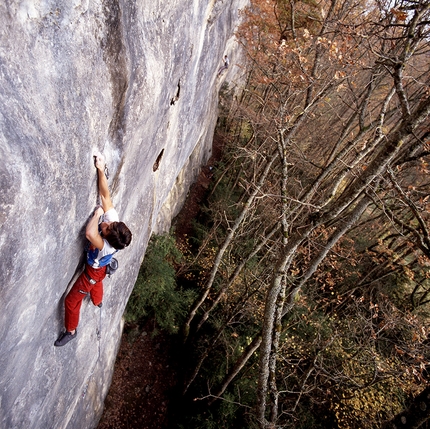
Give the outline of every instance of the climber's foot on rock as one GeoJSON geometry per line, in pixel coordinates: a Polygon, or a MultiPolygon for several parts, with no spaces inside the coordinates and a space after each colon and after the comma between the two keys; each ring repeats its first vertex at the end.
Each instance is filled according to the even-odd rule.
{"type": "Polygon", "coordinates": [[[63,346],[76,337],[77,333],[76,329],[73,335],[71,332],[66,331],[61,334],[55,342],[54,345],[58,347],[61,346],[63,346]]]}

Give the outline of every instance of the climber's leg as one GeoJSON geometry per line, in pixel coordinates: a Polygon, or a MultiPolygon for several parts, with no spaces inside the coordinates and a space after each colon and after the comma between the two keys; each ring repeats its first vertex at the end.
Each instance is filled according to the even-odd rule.
{"type": "Polygon", "coordinates": [[[78,326],[82,301],[90,290],[92,285],[90,285],[85,276],[85,273],[82,273],[79,277],[66,297],[65,302],[65,327],[68,332],[73,332],[76,328],[78,326]]]}
{"type": "Polygon", "coordinates": [[[76,337],[77,333],[76,329],[79,322],[79,317],[82,301],[87,294],[84,273],[82,273],[78,278],[72,287],[65,300],[65,323],[66,331],[60,334],[60,335],[53,345],[58,346],[63,346],[76,337]]]}
{"type": "Polygon", "coordinates": [[[86,267],[86,271],[89,277],[92,279],[93,283],[92,287],[89,292],[90,292],[90,296],[92,301],[94,305],[98,306],[102,303],[103,297],[103,280],[106,275],[106,267],[101,267],[97,269],[87,265],[86,267]]]}
{"type": "Polygon", "coordinates": [[[90,296],[92,301],[95,306],[99,306],[102,302],[103,298],[103,283],[102,281],[98,281],[93,287],[90,292],[90,296]]]}

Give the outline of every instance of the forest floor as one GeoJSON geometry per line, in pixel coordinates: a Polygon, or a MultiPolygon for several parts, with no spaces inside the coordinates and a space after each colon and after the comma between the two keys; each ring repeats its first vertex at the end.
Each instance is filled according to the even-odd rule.
{"type": "MultiPolygon", "coordinates": [[[[178,357],[175,351],[175,344],[170,335],[157,330],[153,320],[148,320],[143,328],[127,325],[125,326],[120,347],[115,364],[112,382],[105,403],[105,409],[97,429],[164,429],[175,426],[168,419],[168,408],[176,393],[175,389],[178,379],[178,357]]],[[[182,209],[174,221],[176,239],[183,244],[192,232],[192,221],[199,214],[201,203],[205,200],[212,177],[212,168],[222,155],[223,140],[220,136],[214,136],[212,155],[207,164],[203,167],[196,181],[192,186],[182,209]]]]}

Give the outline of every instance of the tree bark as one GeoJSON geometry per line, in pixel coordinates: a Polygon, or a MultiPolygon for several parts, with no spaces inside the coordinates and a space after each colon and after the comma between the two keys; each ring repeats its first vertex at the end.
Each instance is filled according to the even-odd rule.
{"type": "Polygon", "coordinates": [[[311,216],[305,221],[302,229],[297,229],[281,253],[276,266],[272,283],[268,290],[266,297],[259,365],[260,369],[257,393],[256,415],[261,428],[267,427],[267,421],[265,415],[267,404],[268,382],[270,372],[269,365],[276,309],[276,303],[282,287],[282,280],[287,271],[297,249],[300,245],[316,227],[334,219],[349,207],[370,184],[385,171],[398,153],[405,140],[420,123],[427,117],[430,107],[430,98],[423,101],[409,118],[398,125],[377,154],[366,170],[347,187],[339,198],[330,205],[316,221],[312,221],[311,216]]]}

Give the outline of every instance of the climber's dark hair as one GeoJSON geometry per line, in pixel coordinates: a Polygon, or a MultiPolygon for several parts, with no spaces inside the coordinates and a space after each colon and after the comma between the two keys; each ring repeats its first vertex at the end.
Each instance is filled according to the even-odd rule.
{"type": "Polygon", "coordinates": [[[120,250],[128,246],[132,239],[132,233],[124,223],[125,222],[112,222],[109,226],[109,231],[105,238],[111,246],[118,250],[120,250]]]}

